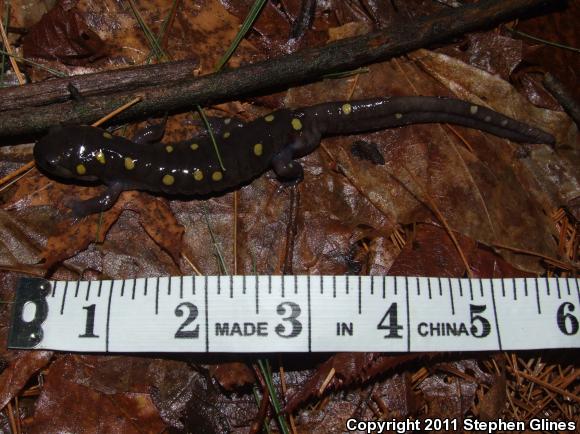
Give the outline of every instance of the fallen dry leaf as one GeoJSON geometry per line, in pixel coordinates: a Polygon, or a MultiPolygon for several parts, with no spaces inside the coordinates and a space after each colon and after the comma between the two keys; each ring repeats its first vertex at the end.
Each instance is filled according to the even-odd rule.
{"type": "Polygon", "coordinates": [[[228,363],[226,362],[209,366],[209,372],[219,383],[225,390],[233,390],[238,387],[245,386],[252,384],[256,381],[254,373],[245,363],[235,362],[228,363]]]}
{"type": "Polygon", "coordinates": [[[477,409],[480,419],[489,421],[495,420],[502,416],[502,413],[507,401],[507,396],[506,379],[504,375],[497,375],[492,386],[483,396],[478,404],[477,409]]]}
{"type": "Polygon", "coordinates": [[[316,371],[302,386],[299,391],[290,396],[286,405],[285,411],[292,413],[309,399],[314,397],[318,397],[338,387],[346,387],[355,384],[361,384],[379,374],[387,372],[407,362],[420,358],[422,354],[406,354],[391,356],[378,353],[338,353],[319,366],[316,371]]]}
{"type": "Polygon", "coordinates": [[[20,393],[23,388],[32,376],[49,364],[53,354],[51,351],[12,351],[4,356],[5,369],[0,374],[0,407],[5,407],[8,402],[20,393]]]}
{"type": "Polygon", "coordinates": [[[116,393],[104,393],[97,390],[75,382],[65,374],[70,363],[75,363],[74,359],[65,356],[52,363],[43,386],[41,394],[36,402],[34,415],[23,422],[26,432],[37,433],[57,432],[110,433],[158,433],[165,429],[165,425],[160,418],[158,410],[154,405],[149,394],[128,392],[116,393]],[[83,409],[79,412],[67,410],[71,408],[83,409]]]}
{"type": "Polygon", "coordinates": [[[105,44],[98,34],[86,24],[82,15],[76,8],[78,1],[70,0],[59,0],[53,8],[42,17],[40,21],[30,28],[23,41],[24,55],[29,58],[42,58],[50,60],[57,60],[65,64],[80,65],[92,62],[106,55],[105,44]]]}
{"type": "MultiPolygon", "coordinates": [[[[418,224],[414,227],[409,241],[395,260],[388,273],[390,275],[408,276],[419,275],[438,277],[462,277],[466,276],[466,270],[457,248],[449,235],[443,228],[428,224],[418,224]]],[[[513,267],[500,256],[484,246],[478,245],[475,241],[459,234],[455,234],[461,249],[466,258],[474,277],[490,278],[531,277],[534,275],[513,267]]]]}

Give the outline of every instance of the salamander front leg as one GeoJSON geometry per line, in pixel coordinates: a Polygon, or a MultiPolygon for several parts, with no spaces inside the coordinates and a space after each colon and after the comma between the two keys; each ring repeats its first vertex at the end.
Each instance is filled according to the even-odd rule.
{"type": "MultiPolygon", "coordinates": [[[[243,122],[237,118],[223,118],[209,116],[206,118],[214,136],[221,136],[225,133],[244,126],[243,122]]],[[[207,130],[206,126],[202,121],[201,125],[203,128],[201,129],[207,130]]]]}
{"type": "Polygon", "coordinates": [[[291,149],[286,148],[275,156],[272,160],[272,167],[278,178],[279,178],[283,181],[293,184],[300,182],[303,178],[303,169],[301,164],[293,159],[291,149]]]}
{"type": "Polygon", "coordinates": [[[150,125],[138,131],[137,132],[132,139],[133,142],[140,144],[148,144],[155,143],[159,142],[163,138],[165,131],[167,119],[167,115],[160,124],[156,124],[150,125]]]}
{"type": "Polygon", "coordinates": [[[67,202],[66,206],[70,208],[73,216],[77,218],[81,218],[91,214],[105,211],[112,207],[118,198],[120,194],[124,189],[121,183],[113,183],[107,187],[107,189],[101,194],[90,199],[84,200],[72,200],[67,202]]]}

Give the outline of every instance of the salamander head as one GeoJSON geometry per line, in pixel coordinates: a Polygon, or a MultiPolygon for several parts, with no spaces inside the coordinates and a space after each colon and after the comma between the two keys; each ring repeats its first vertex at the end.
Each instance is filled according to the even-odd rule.
{"type": "Polygon", "coordinates": [[[95,136],[99,136],[102,138],[96,143],[101,143],[104,131],[96,128],[85,126],[58,126],[50,129],[48,134],[37,142],[33,151],[36,164],[44,173],[57,177],[68,179],[76,179],[86,181],[94,181],[100,178],[99,164],[95,165],[94,161],[99,159],[100,149],[95,149],[95,136]]]}

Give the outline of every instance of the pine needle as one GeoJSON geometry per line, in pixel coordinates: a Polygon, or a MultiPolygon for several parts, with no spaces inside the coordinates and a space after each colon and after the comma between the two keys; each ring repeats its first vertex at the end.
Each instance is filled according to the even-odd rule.
{"type": "Polygon", "coordinates": [[[286,421],[283,416],[282,412],[282,408],[279,401],[275,387],[274,387],[272,375],[269,363],[267,360],[258,359],[258,363],[259,367],[267,387],[269,393],[272,406],[273,407],[281,430],[283,434],[290,434],[286,421]]]}
{"type": "Polygon", "coordinates": [[[229,275],[227,266],[223,255],[221,251],[219,243],[218,243],[209,221],[207,208],[204,205],[203,209],[203,213],[206,224],[210,234],[211,239],[213,244],[220,268],[222,275],[229,275]]]}
{"type": "Polygon", "coordinates": [[[217,72],[221,70],[223,66],[227,63],[245,36],[256,20],[267,0],[256,0],[252,6],[245,19],[236,36],[218,63],[214,71],[217,72]]]}
{"type": "Polygon", "coordinates": [[[541,43],[550,46],[579,53],[580,53],[580,48],[573,47],[555,42],[549,41],[515,29],[506,25],[505,28],[513,35],[515,35],[541,43]]]}
{"type": "Polygon", "coordinates": [[[27,83],[17,64],[12,54],[12,49],[9,43],[7,35],[5,31],[5,27],[2,21],[0,19],[0,35],[3,43],[6,50],[6,53],[10,55],[10,61],[11,63],[20,85],[27,83]]]}
{"type": "Polygon", "coordinates": [[[55,76],[62,78],[64,77],[68,77],[68,74],[49,67],[47,67],[41,64],[17,55],[0,49],[0,53],[4,56],[8,56],[14,60],[22,62],[27,63],[34,67],[48,72],[55,76]]]}
{"type": "Polygon", "coordinates": [[[150,29],[144,20],[142,16],[138,10],[133,0],[128,0],[128,2],[132,11],[148,41],[152,50],[160,62],[169,58],[166,55],[157,38],[150,29]]]}

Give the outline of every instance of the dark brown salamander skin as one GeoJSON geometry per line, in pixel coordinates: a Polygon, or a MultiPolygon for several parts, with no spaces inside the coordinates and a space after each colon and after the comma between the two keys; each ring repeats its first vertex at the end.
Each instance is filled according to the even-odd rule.
{"type": "Polygon", "coordinates": [[[450,98],[412,96],[326,103],[296,110],[283,109],[245,124],[232,120],[213,121],[216,139],[225,170],[221,168],[213,146],[208,136],[199,136],[179,143],[165,144],[159,142],[163,134],[159,127],[146,130],[133,141],[110,134],[99,128],[84,126],[55,127],[35,145],[34,154],[37,165],[50,175],[87,181],[100,181],[109,187],[102,195],[89,200],[70,203],[74,215],[81,216],[111,208],[121,191],[136,189],[171,194],[202,195],[219,193],[246,183],[272,168],[279,178],[286,180],[301,180],[303,167],[295,160],[317,149],[322,136],[358,133],[412,124],[439,122],[457,124],[477,129],[518,142],[554,144],[554,136],[481,106],[450,98]]]}

